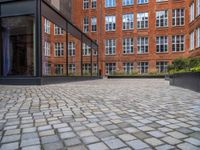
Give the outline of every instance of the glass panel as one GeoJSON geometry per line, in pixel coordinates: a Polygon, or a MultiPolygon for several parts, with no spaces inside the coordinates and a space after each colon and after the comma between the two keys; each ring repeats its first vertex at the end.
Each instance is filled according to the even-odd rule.
{"type": "Polygon", "coordinates": [[[19,76],[17,75],[26,76],[35,76],[36,72],[35,65],[35,60],[34,39],[34,17],[32,16],[20,16],[16,17],[11,17],[3,18],[1,19],[2,23],[1,23],[3,42],[2,40],[3,46],[3,75],[5,76],[14,75],[19,76]]]}

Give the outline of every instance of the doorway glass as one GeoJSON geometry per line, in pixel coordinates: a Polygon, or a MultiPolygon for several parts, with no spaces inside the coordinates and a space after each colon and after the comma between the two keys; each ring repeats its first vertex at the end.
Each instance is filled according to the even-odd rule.
{"type": "Polygon", "coordinates": [[[32,16],[18,16],[16,17],[11,17],[3,18],[1,19],[2,43],[3,64],[3,75],[6,76],[35,76],[36,69],[35,68],[35,60],[34,39],[34,17],[32,16]]]}

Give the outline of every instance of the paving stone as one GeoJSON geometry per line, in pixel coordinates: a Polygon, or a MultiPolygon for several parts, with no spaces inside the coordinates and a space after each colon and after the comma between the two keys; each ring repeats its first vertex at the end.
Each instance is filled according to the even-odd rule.
{"type": "Polygon", "coordinates": [[[113,139],[105,141],[104,140],[105,144],[106,144],[112,149],[116,149],[121,148],[126,146],[121,140],[117,139],[113,139]]]}
{"type": "Polygon", "coordinates": [[[188,136],[179,132],[176,131],[167,133],[169,135],[175,138],[180,139],[188,137],[188,136]]]}
{"type": "Polygon", "coordinates": [[[165,144],[165,145],[160,146],[156,147],[156,150],[171,150],[176,148],[174,146],[165,144]]]}
{"type": "Polygon", "coordinates": [[[124,141],[130,141],[135,139],[137,138],[130,134],[121,134],[123,135],[119,135],[119,138],[123,140],[124,141]]]}
{"type": "Polygon", "coordinates": [[[14,142],[19,140],[20,139],[20,135],[12,135],[8,136],[4,136],[1,142],[2,143],[14,142]]]}
{"type": "Polygon", "coordinates": [[[14,143],[3,144],[1,145],[0,150],[17,150],[19,147],[19,142],[12,142],[14,143]]]}
{"type": "Polygon", "coordinates": [[[32,139],[22,140],[20,146],[20,147],[24,147],[32,145],[36,145],[40,144],[40,142],[39,138],[34,138],[32,139]]]}
{"type": "Polygon", "coordinates": [[[45,144],[43,145],[44,149],[45,150],[50,150],[63,149],[64,146],[63,145],[61,142],[57,142],[55,143],[51,143],[45,144]]]}
{"type": "Polygon", "coordinates": [[[22,148],[22,150],[41,150],[41,146],[39,145],[33,145],[35,146],[30,146],[22,148]]]}
{"type": "Polygon", "coordinates": [[[101,143],[97,143],[88,145],[89,150],[108,150],[109,149],[104,143],[100,142],[101,143]]]}
{"type": "Polygon", "coordinates": [[[49,136],[41,137],[42,144],[53,143],[54,142],[58,142],[59,140],[58,136],[56,135],[52,135],[54,136],[49,136]]]}
{"type": "Polygon", "coordinates": [[[159,131],[151,131],[147,133],[157,138],[160,138],[165,136],[167,135],[159,131]]]}
{"type": "Polygon", "coordinates": [[[66,140],[64,142],[67,147],[76,145],[81,144],[81,141],[77,138],[74,138],[66,140]]]}
{"type": "Polygon", "coordinates": [[[178,139],[168,136],[163,138],[161,139],[169,144],[174,145],[181,143],[182,141],[178,139]]]}
{"type": "Polygon", "coordinates": [[[157,146],[163,144],[163,142],[158,139],[154,138],[147,138],[149,139],[145,139],[144,141],[149,144],[153,146],[157,146]]]}
{"type": "Polygon", "coordinates": [[[88,137],[83,137],[83,139],[82,139],[85,144],[89,144],[94,143],[99,141],[100,140],[96,137],[94,136],[90,136],[88,137]]]}
{"type": "Polygon", "coordinates": [[[188,143],[183,143],[176,146],[182,150],[199,150],[199,148],[188,143]]]}
{"type": "Polygon", "coordinates": [[[66,132],[61,134],[60,133],[60,137],[63,139],[72,138],[76,136],[74,132],[66,132]]]}
{"type": "Polygon", "coordinates": [[[92,135],[94,134],[89,130],[82,130],[84,131],[80,131],[76,133],[81,137],[93,136],[92,135]]]}
{"type": "Polygon", "coordinates": [[[79,146],[74,146],[67,149],[69,150],[87,150],[86,146],[84,145],[77,145],[79,146]]]}
{"type": "Polygon", "coordinates": [[[193,138],[188,138],[186,139],[185,140],[185,141],[196,146],[200,146],[200,140],[193,138]]]}
{"type": "Polygon", "coordinates": [[[144,149],[150,147],[148,145],[140,140],[135,140],[127,142],[128,145],[134,149],[139,150],[140,149],[144,149]]]}

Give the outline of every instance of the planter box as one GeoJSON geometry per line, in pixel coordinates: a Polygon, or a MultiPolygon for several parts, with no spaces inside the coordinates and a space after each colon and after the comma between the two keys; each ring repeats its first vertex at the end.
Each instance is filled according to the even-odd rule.
{"type": "Polygon", "coordinates": [[[191,72],[187,73],[178,73],[171,75],[170,76],[170,85],[176,86],[188,89],[195,91],[200,92],[200,72],[191,72]]]}

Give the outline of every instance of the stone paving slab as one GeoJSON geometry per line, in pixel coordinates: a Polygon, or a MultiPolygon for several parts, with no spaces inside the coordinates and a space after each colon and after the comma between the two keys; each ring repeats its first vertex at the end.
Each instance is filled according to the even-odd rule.
{"type": "Polygon", "coordinates": [[[153,149],[162,150],[174,149],[189,150],[200,150],[200,94],[189,90],[170,86],[167,81],[160,79],[113,79],[111,80],[106,79],[102,80],[88,81],[40,86],[4,86],[0,85],[0,150],[13,150],[17,149],[26,150],[54,150],[58,149],[77,150],[132,150],[130,149],[147,150],[153,149]]]}

